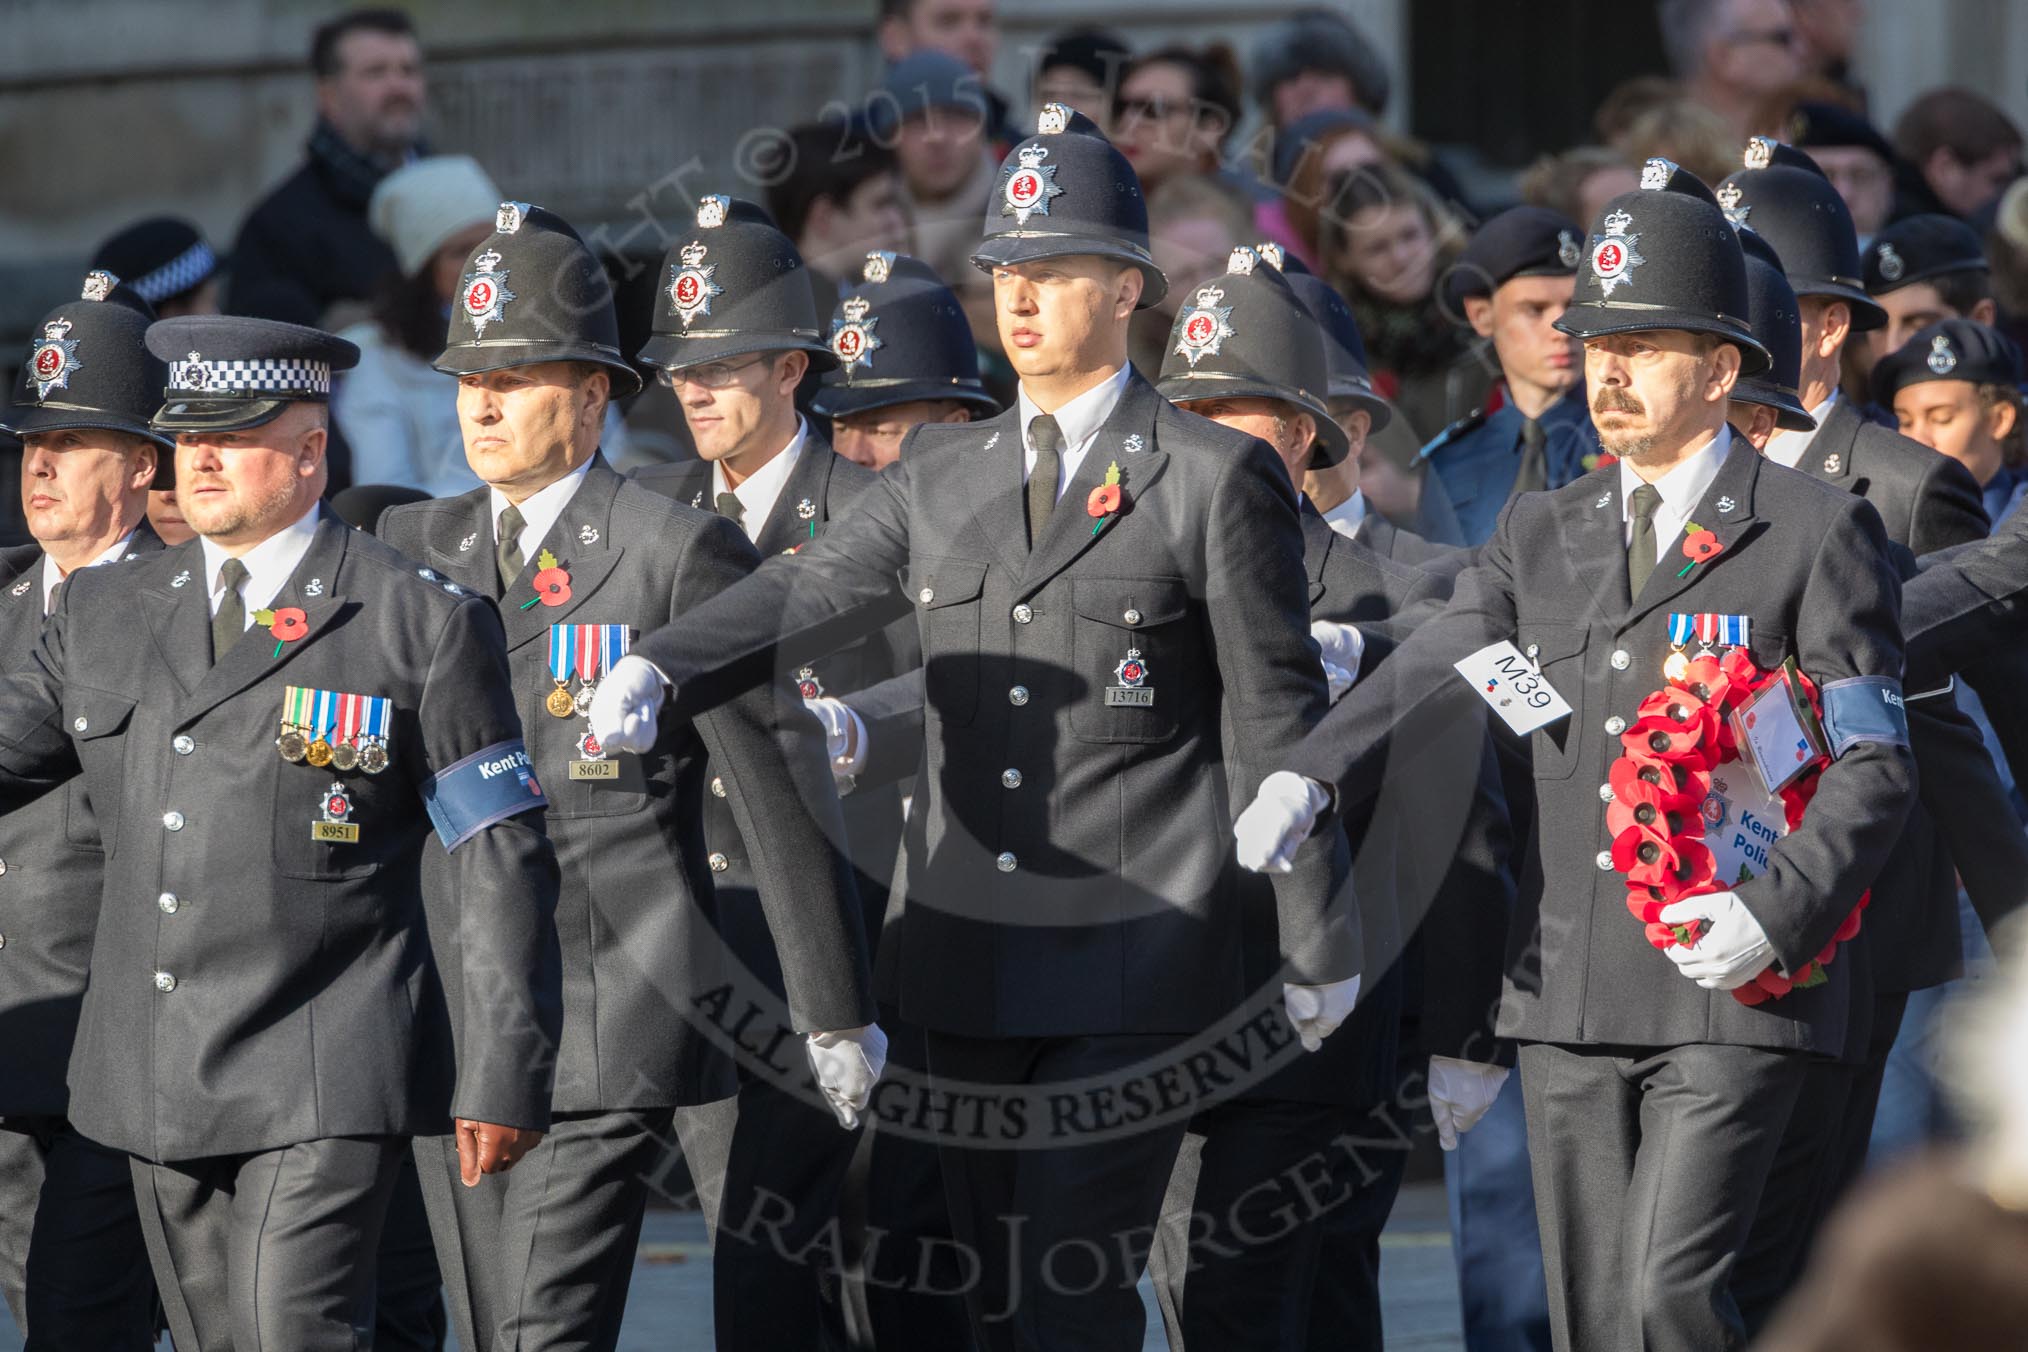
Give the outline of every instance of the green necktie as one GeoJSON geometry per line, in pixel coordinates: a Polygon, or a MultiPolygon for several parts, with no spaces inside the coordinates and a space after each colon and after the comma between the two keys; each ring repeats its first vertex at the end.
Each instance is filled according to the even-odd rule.
{"type": "Polygon", "coordinates": [[[217,610],[212,620],[212,652],[214,665],[242,637],[246,629],[246,611],[241,589],[249,575],[246,565],[239,558],[227,558],[219,568],[219,580],[224,590],[217,610]]]}
{"type": "Polygon", "coordinates": [[[742,500],[733,492],[716,493],[715,503],[718,513],[743,528],[744,514],[745,510],[742,500]]]}
{"type": "Polygon", "coordinates": [[[1635,489],[1629,501],[1632,518],[1632,532],[1628,552],[1628,574],[1631,600],[1639,598],[1648,579],[1657,566],[1657,546],[1654,525],[1654,517],[1662,502],[1660,492],[1650,484],[1643,484],[1635,489]]]}
{"type": "Polygon", "coordinates": [[[526,524],[518,507],[510,503],[503,508],[499,514],[496,533],[497,549],[496,558],[503,595],[510,588],[522,570],[524,563],[519,541],[526,524]]]}
{"type": "Polygon", "coordinates": [[[1031,551],[1041,537],[1057,502],[1061,458],[1062,432],[1053,415],[1041,414],[1029,423],[1029,437],[1037,454],[1026,485],[1026,501],[1029,543],[1031,551]]]}

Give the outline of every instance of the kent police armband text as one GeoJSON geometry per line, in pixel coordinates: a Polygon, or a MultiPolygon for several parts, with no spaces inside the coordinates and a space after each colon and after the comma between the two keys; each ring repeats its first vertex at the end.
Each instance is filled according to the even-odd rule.
{"type": "Polygon", "coordinates": [[[520,813],[546,808],[547,801],[536,778],[522,739],[500,741],[455,763],[424,784],[422,791],[428,812],[447,851],[451,851],[488,826],[520,813]]]}
{"type": "Polygon", "coordinates": [[[1862,743],[1883,743],[1907,749],[1909,745],[1906,713],[1899,680],[1880,676],[1864,676],[1829,682],[1821,688],[1822,722],[1830,755],[1835,761],[1853,747],[1862,743]]]}

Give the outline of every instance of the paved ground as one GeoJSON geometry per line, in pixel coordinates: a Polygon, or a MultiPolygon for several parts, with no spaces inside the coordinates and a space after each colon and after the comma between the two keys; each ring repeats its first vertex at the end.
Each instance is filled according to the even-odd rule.
{"type": "MultiPolygon", "coordinates": [[[[1383,1296],[1388,1348],[1402,1352],[1462,1352],[1454,1268],[1448,1240],[1442,1184],[1425,1182],[1404,1188],[1383,1241],[1383,1296]]],[[[711,1352],[710,1267],[701,1220],[694,1213],[650,1212],[631,1292],[620,1352],[711,1352]]],[[[1142,1291],[1150,1313],[1146,1349],[1157,1352],[1167,1347],[1145,1282],[1142,1291]]],[[[10,1319],[0,1312],[0,1352],[20,1352],[22,1342],[10,1319]]]]}

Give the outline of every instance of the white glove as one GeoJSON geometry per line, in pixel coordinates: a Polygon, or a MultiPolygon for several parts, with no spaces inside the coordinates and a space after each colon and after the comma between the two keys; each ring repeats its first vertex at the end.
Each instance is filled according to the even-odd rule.
{"type": "Polygon", "coordinates": [[[869,752],[867,731],[859,715],[842,701],[832,697],[820,696],[805,700],[806,706],[816,717],[825,730],[827,750],[835,780],[847,780],[864,772],[869,752]]]}
{"type": "Polygon", "coordinates": [[[1330,801],[1323,787],[1293,772],[1279,771],[1265,778],[1254,801],[1242,813],[1234,825],[1238,862],[1252,872],[1290,873],[1297,848],[1309,837],[1317,818],[1330,801]]]}
{"type": "Polygon", "coordinates": [[[1315,1052],[1321,1048],[1323,1040],[1339,1027],[1355,1006],[1360,984],[1360,976],[1355,976],[1319,987],[1283,983],[1285,1011],[1306,1052],[1315,1052]]]}
{"type": "Polygon", "coordinates": [[[1319,646],[1323,660],[1327,665],[1334,665],[1356,675],[1363,655],[1364,635],[1355,625],[1317,620],[1310,626],[1310,636],[1319,646]]]}
{"type": "Polygon", "coordinates": [[[1429,1105],[1437,1128],[1441,1148],[1446,1151],[1455,1150],[1460,1136],[1478,1123],[1492,1106],[1509,1074],[1505,1067],[1434,1055],[1430,1059],[1428,1082],[1429,1105]]]}
{"type": "Polygon", "coordinates": [[[1329,700],[1334,704],[1353,687],[1356,679],[1355,673],[1326,660],[1322,663],[1329,687],[1329,700]]]}
{"type": "Polygon", "coordinates": [[[643,658],[631,654],[620,659],[597,685],[589,713],[591,731],[606,753],[625,752],[640,754],[651,750],[657,739],[657,715],[671,687],[657,668],[643,658]]]}
{"type": "Polygon", "coordinates": [[[887,1038],[876,1023],[838,1032],[812,1033],[807,1036],[808,1053],[817,1083],[843,1128],[855,1127],[885,1066],[887,1038]]]}
{"type": "Polygon", "coordinates": [[[1659,918],[1663,924],[1690,925],[1708,919],[1703,935],[1691,946],[1677,944],[1663,950],[1684,976],[1711,990],[1733,990],[1746,984],[1774,961],[1771,945],[1763,928],[1734,891],[1723,892],[1683,899],[1662,909],[1659,918]]]}

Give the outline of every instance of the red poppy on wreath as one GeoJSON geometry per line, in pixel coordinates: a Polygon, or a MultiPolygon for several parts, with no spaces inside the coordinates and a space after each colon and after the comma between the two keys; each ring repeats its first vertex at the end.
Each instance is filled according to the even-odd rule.
{"type": "Polygon", "coordinates": [[[1618,789],[1607,813],[1607,828],[1616,838],[1630,828],[1636,826],[1673,835],[1680,827],[1683,815],[1669,808],[1659,787],[1646,781],[1636,779],[1622,789],[1618,789]]]}
{"type": "Polygon", "coordinates": [[[1647,756],[1628,754],[1616,759],[1609,770],[1609,784],[1617,800],[1632,803],[1639,791],[1634,785],[1652,786],[1661,796],[1661,803],[1665,810],[1678,813],[1696,813],[1710,792],[1710,779],[1708,773],[1688,764],[1670,762],[1647,756]]]}

